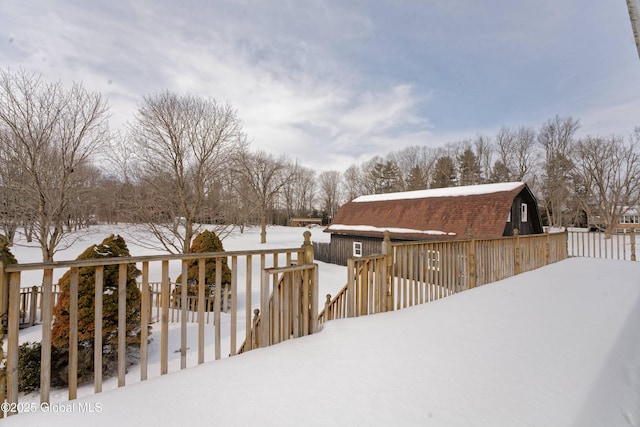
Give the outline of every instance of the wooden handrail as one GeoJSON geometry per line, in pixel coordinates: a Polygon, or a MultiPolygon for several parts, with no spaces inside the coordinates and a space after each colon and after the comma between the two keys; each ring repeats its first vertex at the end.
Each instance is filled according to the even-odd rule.
{"type": "MultiPolygon", "coordinates": [[[[308,294],[310,290],[303,292],[296,297],[296,290],[304,287],[305,281],[303,274],[292,274],[296,273],[304,273],[312,270],[317,272],[317,264],[297,264],[284,267],[277,267],[264,269],[265,275],[277,275],[282,274],[269,297],[266,310],[264,304],[262,309],[255,309],[251,331],[249,335],[252,346],[248,349],[246,337],[236,353],[243,353],[257,347],[262,347],[280,342],[288,339],[312,333],[317,329],[317,318],[312,322],[306,323],[314,311],[317,312],[317,295],[315,304],[311,301],[305,302],[305,293],[308,294]],[[263,313],[266,311],[270,319],[268,332],[260,332],[263,325],[263,313]],[[302,310],[299,314],[300,318],[298,320],[296,313],[302,302],[302,310]],[[279,320],[273,316],[280,316],[281,312],[284,318],[279,320]],[[298,321],[302,322],[302,326],[295,326],[298,321]],[[279,309],[278,304],[282,304],[282,309],[279,309]],[[304,306],[310,307],[305,311],[304,306]],[[288,317],[291,313],[295,317],[288,317]]],[[[318,293],[314,289],[313,293],[318,293]]]]}
{"type": "MultiPolygon", "coordinates": [[[[298,260],[314,260],[309,233],[305,232],[305,241],[301,247],[257,250],[110,258],[41,263],[0,265],[0,295],[3,308],[8,319],[6,371],[7,386],[0,389],[0,401],[18,402],[18,340],[21,312],[25,311],[20,304],[20,288],[21,272],[43,270],[45,286],[39,287],[35,295],[30,289],[27,309],[32,307],[38,297],[50,307],[42,307],[42,350],[40,392],[40,403],[48,403],[51,373],[51,329],[53,321],[50,310],[54,303],[52,277],[55,269],[71,269],[70,285],[71,289],[69,361],[69,400],[77,397],[78,377],[78,315],[80,296],[77,291],[79,275],[85,267],[95,267],[96,292],[100,294],[94,299],[101,305],[103,272],[106,266],[119,266],[116,289],[118,310],[117,329],[117,380],[118,386],[125,386],[126,330],[125,308],[127,299],[126,289],[128,265],[135,264],[142,267],[142,295],[140,309],[143,342],[140,343],[140,380],[147,380],[148,372],[146,329],[155,308],[160,346],[160,364],[159,375],[169,373],[169,334],[170,302],[179,296],[172,293],[169,275],[169,261],[178,261],[182,263],[183,274],[188,260],[198,260],[200,273],[204,272],[204,263],[211,258],[217,263],[216,282],[213,311],[215,340],[214,345],[215,360],[221,357],[222,337],[227,336],[231,355],[236,355],[238,275],[238,261],[243,259],[246,265],[245,330],[250,330],[256,326],[263,327],[265,321],[251,320],[252,297],[255,287],[251,272],[254,261],[260,263],[260,268],[268,274],[289,275],[306,275],[306,286],[311,290],[309,283],[314,282],[313,292],[317,290],[317,265],[313,264],[303,271],[302,267],[280,267],[277,262],[285,256],[287,265],[298,260]],[[222,334],[221,310],[222,292],[222,259],[230,263],[232,276],[227,294],[232,308],[224,325],[228,333],[222,334]],[[151,262],[162,277],[160,288],[150,292],[149,273],[151,262]],[[155,302],[150,296],[156,296],[155,302]]],[[[190,299],[185,285],[180,294],[180,369],[188,368],[186,325],[190,312],[192,321],[197,311],[198,323],[198,363],[204,363],[204,313],[206,302],[201,292],[204,288],[204,275],[200,274],[198,282],[198,295],[190,299]]],[[[96,336],[94,359],[96,371],[94,389],[96,393],[102,392],[101,359],[102,344],[96,336]]],[[[317,329],[317,321],[314,317],[310,322],[308,314],[300,317],[309,324],[299,332],[312,333],[317,329]]],[[[317,297],[306,295],[305,298],[317,313],[317,297]]],[[[270,345],[268,341],[262,341],[259,346],[270,345]]],[[[102,317],[100,311],[96,309],[96,316],[102,317]]],[[[95,330],[100,333],[99,320],[95,330]]],[[[4,350],[0,345],[0,357],[4,350]]]]}

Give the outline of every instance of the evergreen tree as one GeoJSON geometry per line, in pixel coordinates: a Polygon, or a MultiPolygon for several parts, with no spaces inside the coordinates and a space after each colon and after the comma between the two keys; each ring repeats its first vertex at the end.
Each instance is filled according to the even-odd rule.
{"type": "Polygon", "coordinates": [[[409,174],[406,181],[406,186],[408,191],[427,189],[426,179],[424,175],[420,166],[416,165],[410,169],[409,174]]]}
{"type": "Polygon", "coordinates": [[[489,180],[493,183],[510,182],[510,172],[508,168],[501,160],[497,160],[494,164],[489,180]]]}
{"type": "MultiPolygon", "coordinates": [[[[94,319],[95,313],[95,267],[84,267],[79,269],[78,290],[78,341],[93,341],[95,329],[94,319]]],[[[114,265],[104,266],[103,325],[103,343],[117,345],[118,297],[119,265],[114,265]]],[[[52,330],[52,345],[59,347],[68,345],[70,298],[70,270],[62,276],[59,282],[60,290],[58,301],[53,311],[55,319],[52,330]]],[[[126,303],[127,337],[129,342],[138,343],[137,338],[140,327],[140,307],[141,295],[135,279],[141,272],[132,263],[127,270],[126,303]]],[[[111,235],[98,245],[93,245],[78,256],[76,260],[121,257],[129,257],[130,253],[123,237],[111,235]]]]}
{"type": "MultiPolygon", "coordinates": [[[[190,253],[224,252],[223,244],[215,232],[205,230],[196,236],[191,246],[190,253]]],[[[188,288],[188,295],[197,295],[199,272],[198,259],[188,261],[187,282],[191,283],[188,288]]],[[[206,284],[212,289],[216,282],[216,259],[207,259],[205,263],[205,270],[206,284]]],[[[231,271],[228,265],[226,258],[222,259],[222,282],[223,288],[231,284],[231,271]]],[[[182,274],[176,279],[176,283],[182,283],[182,274]]],[[[181,286],[177,286],[175,292],[179,294],[181,290],[181,286]]]]}
{"type": "Polygon", "coordinates": [[[10,243],[6,236],[0,234],[0,260],[4,265],[15,264],[18,262],[13,255],[10,250],[10,243]]]}
{"type": "Polygon", "coordinates": [[[473,185],[481,183],[481,168],[479,160],[473,151],[469,148],[466,148],[462,154],[458,156],[459,181],[459,185],[473,185]]]}
{"type": "Polygon", "coordinates": [[[439,188],[450,187],[455,185],[455,170],[454,163],[450,156],[444,156],[437,159],[431,184],[431,188],[439,188]]]}
{"type": "MultiPolygon", "coordinates": [[[[95,267],[83,267],[79,269],[78,286],[78,382],[81,384],[92,380],[94,368],[93,364],[95,325],[95,267]]],[[[60,290],[58,301],[53,310],[55,320],[52,328],[51,385],[56,386],[66,386],[68,380],[70,293],[70,270],[62,276],[59,282],[60,290]]],[[[103,377],[109,377],[117,372],[118,310],[119,265],[104,266],[103,287],[103,315],[102,319],[103,339],[103,377]]],[[[126,299],[126,342],[134,346],[126,350],[133,350],[139,343],[141,294],[135,279],[140,273],[133,263],[127,266],[126,299]]],[[[130,253],[123,237],[111,235],[98,245],[92,245],[76,258],[80,260],[120,257],[129,257],[130,253]]]]}

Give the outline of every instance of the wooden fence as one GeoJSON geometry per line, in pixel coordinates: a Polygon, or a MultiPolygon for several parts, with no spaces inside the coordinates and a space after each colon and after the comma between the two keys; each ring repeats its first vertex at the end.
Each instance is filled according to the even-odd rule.
{"type": "Polygon", "coordinates": [[[567,258],[567,232],[550,234],[504,237],[496,239],[477,239],[438,241],[404,242],[391,243],[387,234],[382,246],[384,254],[348,260],[348,283],[333,299],[328,294],[324,309],[319,316],[320,323],[334,319],[371,314],[386,311],[397,310],[439,299],[469,289],[516,275],[567,258]]]}
{"type": "MultiPolygon", "coordinates": [[[[68,396],[69,400],[76,399],[78,386],[78,287],[80,268],[95,268],[95,280],[94,393],[102,392],[102,299],[104,288],[104,273],[107,266],[118,265],[117,376],[118,387],[125,386],[126,330],[126,287],[128,266],[134,264],[142,270],[141,289],[150,289],[149,272],[159,268],[162,277],[156,309],[159,313],[160,333],[160,376],[169,372],[169,334],[171,287],[169,276],[169,263],[173,261],[182,263],[182,277],[187,277],[187,265],[190,260],[197,260],[199,266],[198,297],[195,301],[198,329],[197,364],[205,361],[205,264],[209,259],[216,262],[216,284],[213,297],[215,301],[222,301],[222,262],[225,258],[231,267],[229,330],[225,332],[229,342],[228,355],[237,355],[240,322],[244,321],[244,341],[260,347],[288,338],[286,325],[290,323],[293,337],[315,332],[317,328],[317,266],[313,265],[313,249],[308,230],[302,247],[264,250],[98,259],[47,263],[0,265],[0,297],[2,313],[8,316],[6,366],[6,378],[0,378],[0,402],[18,403],[18,353],[20,314],[21,272],[36,270],[44,272],[41,297],[42,318],[40,403],[50,403],[52,309],[54,296],[53,275],[55,269],[70,269],[70,286],[68,396]],[[268,302],[274,286],[269,277],[278,274],[288,285],[284,291],[300,297],[291,306],[286,298],[276,296],[274,309],[269,309],[268,302]],[[254,341],[252,335],[253,320],[251,314],[256,305],[267,315],[262,317],[259,341],[254,341]],[[253,268],[258,259],[261,271],[259,289],[253,286],[253,268]],[[307,313],[293,310],[294,306],[302,309],[307,304],[307,313]],[[285,314],[281,314],[281,307],[292,308],[285,314]],[[244,307],[238,304],[240,294],[244,299],[244,307]],[[306,278],[298,283],[295,275],[306,278]],[[294,324],[302,325],[296,332],[294,324]],[[257,291],[258,299],[251,298],[257,291]],[[299,319],[300,323],[286,319],[299,319]],[[300,282],[304,288],[295,287],[300,282]]],[[[188,304],[180,304],[180,369],[187,368],[187,323],[189,316],[188,304]]],[[[223,353],[221,342],[221,304],[213,303],[214,359],[220,359],[223,353]]],[[[148,378],[148,327],[142,327],[140,338],[140,381],[148,378]]],[[[151,292],[141,292],[141,326],[150,324],[153,311],[151,292]]],[[[188,301],[187,286],[181,286],[181,301],[188,301]]],[[[249,344],[245,351],[255,347],[249,344]]],[[[0,327],[0,340],[3,332],[0,327]]]]}
{"type": "Polygon", "coordinates": [[[573,231],[568,232],[568,241],[569,255],[574,256],[637,261],[636,250],[636,240],[638,235],[640,235],[640,230],[630,230],[633,232],[628,233],[614,234],[608,235],[601,232],[573,231]]]}
{"type": "MultiPolygon", "coordinates": [[[[42,305],[43,301],[42,294],[42,286],[34,286],[30,287],[25,287],[20,289],[19,304],[20,308],[19,323],[21,327],[24,326],[26,327],[33,326],[38,322],[42,322],[42,305]]],[[[57,302],[59,292],[59,288],[57,284],[54,284],[52,291],[52,308],[57,302]]]]}

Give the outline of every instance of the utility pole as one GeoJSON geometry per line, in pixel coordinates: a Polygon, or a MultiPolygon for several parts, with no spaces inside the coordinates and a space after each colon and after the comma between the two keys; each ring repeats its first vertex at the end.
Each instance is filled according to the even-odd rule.
{"type": "Polygon", "coordinates": [[[638,52],[640,58],[640,16],[639,14],[640,4],[639,0],[627,0],[627,4],[631,23],[635,42],[638,52]]]}

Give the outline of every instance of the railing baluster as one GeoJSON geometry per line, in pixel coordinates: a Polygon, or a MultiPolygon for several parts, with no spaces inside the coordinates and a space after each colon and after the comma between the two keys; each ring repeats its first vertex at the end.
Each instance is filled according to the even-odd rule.
{"type": "Polygon", "coordinates": [[[99,394],[102,390],[102,367],[103,363],[102,358],[102,350],[103,344],[102,340],[103,332],[103,306],[104,266],[97,266],[95,272],[95,285],[94,290],[95,294],[94,311],[94,392],[99,394]]]}
{"type": "Polygon", "coordinates": [[[230,288],[231,298],[230,340],[230,355],[232,356],[236,354],[237,342],[236,344],[237,328],[237,288],[238,284],[237,282],[238,260],[237,256],[231,256],[232,263],[231,270],[232,271],[230,288]]]}
{"type": "Polygon", "coordinates": [[[141,331],[140,354],[140,378],[142,382],[147,379],[148,359],[148,330],[151,312],[149,278],[149,262],[142,262],[142,269],[141,300],[141,331]]]}
{"type": "Polygon", "coordinates": [[[218,256],[215,260],[216,264],[216,280],[214,292],[214,327],[215,349],[215,359],[217,360],[221,358],[221,324],[220,326],[221,319],[220,315],[222,298],[221,299],[222,291],[222,259],[218,256]]]}
{"type": "Polygon", "coordinates": [[[125,385],[126,365],[126,337],[127,333],[126,326],[126,318],[127,312],[126,308],[127,290],[127,276],[128,264],[119,264],[118,297],[118,387],[122,387],[125,385]]]}
{"type": "Polygon", "coordinates": [[[170,289],[169,276],[169,260],[162,260],[162,273],[161,296],[162,311],[161,320],[161,361],[160,372],[162,376],[168,373],[168,334],[169,312],[170,289]]]}
{"type": "Polygon", "coordinates": [[[251,311],[252,305],[252,255],[246,255],[246,261],[245,288],[245,342],[246,350],[251,350],[253,341],[252,338],[252,333],[253,325],[251,316],[252,310],[251,311]]]}
{"type": "Polygon", "coordinates": [[[40,403],[50,403],[51,360],[51,336],[52,314],[52,293],[53,269],[45,269],[43,276],[41,313],[42,323],[41,361],[40,384],[40,403]]]}
{"type": "Polygon", "coordinates": [[[69,400],[73,400],[77,398],[77,389],[78,357],[78,289],[79,269],[76,267],[71,269],[70,282],[70,296],[69,319],[69,355],[68,378],[68,390],[69,400]]]}
{"type": "Polygon", "coordinates": [[[198,298],[197,311],[198,315],[197,319],[198,325],[198,364],[204,363],[204,348],[205,344],[204,325],[205,290],[206,272],[206,259],[198,259],[198,298]]]}
{"type": "Polygon", "coordinates": [[[8,308],[7,341],[7,357],[6,364],[7,386],[7,394],[6,398],[9,403],[18,403],[18,350],[19,342],[18,338],[19,330],[20,300],[20,272],[10,273],[9,285],[8,308]]]}

